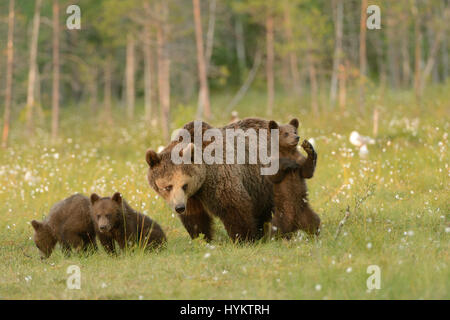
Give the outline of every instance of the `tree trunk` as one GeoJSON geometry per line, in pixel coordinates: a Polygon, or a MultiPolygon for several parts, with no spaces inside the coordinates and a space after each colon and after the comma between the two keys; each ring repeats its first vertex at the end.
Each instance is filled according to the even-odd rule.
{"type": "Polygon", "coordinates": [[[377,59],[377,64],[379,76],[379,81],[381,89],[382,94],[383,93],[386,86],[387,76],[386,65],[383,53],[384,51],[384,46],[382,38],[382,34],[378,33],[375,38],[375,46],[377,56],[376,61],[377,59]]]}
{"type": "Polygon", "coordinates": [[[339,81],[339,106],[342,113],[345,111],[346,107],[346,80],[347,76],[348,62],[344,63],[346,64],[342,63],[339,67],[339,77],[338,75],[339,81]]]}
{"type": "Polygon", "coordinates": [[[130,33],[127,37],[126,56],[126,100],[127,116],[130,121],[134,118],[135,98],[135,39],[130,33]]]}
{"type": "Polygon", "coordinates": [[[159,99],[162,128],[164,139],[168,142],[170,139],[169,130],[170,132],[170,63],[166,46],[167,28],[167,5],[164,1],[159,8],[161,20],[157,26],[157,43],[158,77],[158,83],[159,99]]]}
{"type": "MultiPolygon", "coordinates": [[[[294,92],[299,98],[301,95],[300,75],[298,68],[298,59],[296,53],[294,49],[290,48],[288,55],[289,63],[289,68],[291,73],[292,79],[292,87],[294,92]]],[[[290,13],[290,8],[287,4],[287,2],[284,10],[285,30],[286,39],[287,43],[294,43],[292,28],[290,13]]]]}
{"type": "Polygon", "coordinates": [[[113,121],[112,116],[112,104],[111,100],[112,84],[112,58],[109,54],[106,59],[105,67],[104,72],[104,116],[106,119],[107,124],[112,125],[113,121]]]}
{"type": "Polygon", "coordinates": [[[367,5],[367,0],[362,0],[361,8],[360,31],[359,61],[360,65],[359,93],[359,111],[361,115],[364,111],[365,101],[365,85],[367,73],[367,66],[366,43],[366,31],[367,9],[368,3],[367,5]]]}
{"type": "Polygon", "coordinates": [[[414,33],[415,39],[415,64],[414,83],[414,87],[416,99],[420,102],[420,94],[421,72],[422,49],[422,38],[420,13],[418,12],[417,7],[414,7],[415,23],[415,29],[414,33]]]}
{"type": "Polygon", "coordinates": [[[411,72],[410,65],[410,60],[408,42],[408,32],[409,30],[408,25],[405,21],[404,23],[405,23],[403,30],[403,35],[401,40],[401,44],[402,66],[402,83],[403,87],[409,87],[410,83],[411,72]]]}
{"type": "MultiPolygon", "coordinates": [[[[446,29],[445,25],[438,30],[438,31],[431,46],[431,47],[425,66],[420,83],[420,96],[422,96],[425,85],[427,80],[431,73],[436,60],[437,53],[441,42],[444,36],[444,33],[446,29]]],[[[447,9],[444,13],[444,21],[449,18],[450,18],[450,9],[447,9]]]]}
{"type": "Polygon", "coordinates": [[[12,84],[13,70],[14,48],[13,42],[14,32],[14,0],[10,0],[9,4],[8,27],[7,50],[6,76],[5,104],[4,115],[4,122],[2,138],[2,147],[6,148],[8,144],[8,140],[10,127],[11,107],[12,101],[12,84]]]}
{"type": "Polygon", "coordinates": [[[449,75],[449,61],[448,57],[449,53],[448,46],[448,36],[449,35],[445,36],[444,37],[441,48],[442,67],[443,71],[442,72],[442,76],[443,82],[445,82],[449,75]]]}
{"type": "Polygon", "coordinates": [[[397,47],[397,40],[395,35],[395,31],[397,27],[394,23],[393,17],[389,16],[387,19],[387,45],[388,61],[390,73],[390,82],[394,88],[398,88],[400,83],[400,72],[398,63],[397,50],[396,45],[397,47]]]}
{"type": "Polygon", "coordinates": [[[206,70],[206,74],[208,74],[211,58],[213,50],[214,40],[215,23],[216,17],[216,0],[209,0],[209,12],[208,29],[206,37],[206,47],[205,56],[206,70]]]}
{"type": "MultiPolygon", "coordinates": [[[[434,59],[433,67],[431,69],[431,78],[433,83],[437,83],[439,82],[439,78],[438,65],[436,65],[440,62],[436,59],[434,59]]],[[[427,37],[429,40],[429,44],[433,38],[434,33],[435,33],[433,29],[430,25],[428,25],[427,30],[427,37]]],[[[439,52],[436,52],[436,54],[435,58],[438,56],[439,52]]]]}
{"type": "MultiPolygon", "coordinates": [[[[152,66],[151,38],[151,24],[150,20],[147,20],[144,26],[144,39],[143,43],[144,61],[144,90],[145,112],[145,121],[149,124],[151,123],[153,110],[152,109],[152,77],[153,73],[152,66]]],[[[144,8],[146,12],[150,12],[150,6],[148,0],[144,4],[144,8]]]]}
{"type": "Polygon", "coordinates": [[[59,70],[60,66],[59,61],[59,4],[58,0],[53,0],[53,73],[52,104],[52,139],[54,140],[58,137],[59,121],[59,70]]]}
{"type": "Polygon", "coordinates": [[[307,51],[308,69],[310,82],[311,98],[311,107],[313,112],[315,116],[318,116],[319,112],[318,101],[318,92],[317,75],[312,49],[313,43],[310,35],[308,32],[307,37],[308,47],[309,47],[307,51]]]}
{"type": "Polygon", "coordinates": [[[272,13],[268,11],[266,19],[266,66],[267,88],[267,115],[271,116],[273,112],[274,98],[274,69],[273,71],[274,65],[274,23],[272,13]]]}
{"type": "Polygon", "coordinates": [[[243,80],[245,74],[246,66],[246,59],[245,44],[243,28],[242,23],[238,15],[235,18],[234,30],[235,28],[236,46],[236,51],[239,69],[240,75],[240,79],[243,80]]]}
{"type": "Polygon", "coordinates": [[[343,0],[336,0],[332,2],[336,7],[335,30],[335,47],[333,59],[333,70],[331,79],[330,94],[330,103],[333,108],[335,105],[337,93],[339,67],[341,63],[342,54],[343,54],[342,48],[343,28],[343,0]]]}
{"type": "Polygon", "coordinates": [[[29,63],[28,86],[27,92],[26,115],[26,125],[28,134],[31,134],[33,130],[33,110],[35,106],[35,85],[37,74],[37,57],[38,41],[40,21],[40,11],[42,0],[36,0],[35,4],[35,8],[33,22],[32,32],[30,44],[30,58],[29,63]]]}
{"type": "MultiPolygon", "coordinates": [[[[195,28],[196,39],[198,71],[200,86],[199,97],[202,102],[198,105],[203,107],[203,114],[206,119],[210,119],[211,115],[208,82],[206,71],[206,64],[204,52],[203,41],[203,35],[202,30],[201,17],[200,0],[193,0],[193,9],[195,28]]],[[[198,109],[198,116],[200,116],[202,112],[198,109]]]]}

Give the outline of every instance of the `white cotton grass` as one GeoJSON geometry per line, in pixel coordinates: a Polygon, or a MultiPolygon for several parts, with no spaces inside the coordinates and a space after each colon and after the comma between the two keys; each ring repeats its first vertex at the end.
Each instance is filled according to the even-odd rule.
{"type": "Polygon", "coordinates": [[[361,158],[365,158],[368,156],[369,152],[367,145],[371,144],[369,145],[375,144],[375,140],[373,138],[365,136],[360,135],[357,131],[352,131],[349,138],[350,143],[359,148],[359,155],[361,158]]]}

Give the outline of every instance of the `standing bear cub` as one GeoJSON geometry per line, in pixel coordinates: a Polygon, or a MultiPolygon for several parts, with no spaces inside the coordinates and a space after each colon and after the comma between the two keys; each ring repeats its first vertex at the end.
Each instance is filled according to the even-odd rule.
{"type": "Polygon", "coordinates": [[[311,144],[305,139],[301,145],[307,154],[306,158],[296,149],[300,138],[297,133],[299,123],[297,119],[292,119],[289,124],[279,126],[275,121],[269,121],[269,129],[279,129],[279,172],[269,178],[273,182],[274,194],[274,215],[272,221],[272,227],[278,235],[289,238],[292,233],[300,229],[310,234],[319,234],[320,219],[318,215],[310,208],[307,195],[307,188],[305,180],[313,177],[317,160],[317,155],[311,144]]]}
{"type": "Polygon", "coordinates": [[[34,220],[31,223],[35,231],[33,239],[40,252],[42,258],[48,258],[51,254],[56,244],[60,243],[65,254],[69,254],[72,248],[81,249],[86,252],[90,246],[96,250],[97,248],[95,240],[96,235],[93,223],[90,216],[90,201],[86,196],[79,194],[75,194],[65,199],[58,202],[51,208],[48,216],[45,220],[41,222],[34,220]]]}
{"type": "Polygon", "coordinates": [[[118,191],[111,197],[101,197],[94,193],[90,197],[92,206],[91,211],[92,219],[94,222],[95,230],[100,241],[108,253],[115,253],[115,241],[117,241],[121,249],[126,248],[130,242],[146,249],[150,249],[158,247],[166,242],[166,238],[164,232],[158,224],[148,217],[132,209],[118,191]]]}

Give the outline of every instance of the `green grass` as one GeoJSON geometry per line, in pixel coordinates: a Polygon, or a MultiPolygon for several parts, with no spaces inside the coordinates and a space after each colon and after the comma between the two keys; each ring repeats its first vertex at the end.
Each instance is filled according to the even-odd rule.
{"type": "MultiPolygon", "coordinates": [[[[309,113],[306,100],[299,105],[287,95],[277,96],[277,112],[272,118],[286,123],[293,115],[301,120],[300,136],[308,138],[315,137],[319,158],[315,177],[308,181],[311,205],[320,214],[323,224],[319,240],[310,240],[301,234],[290,241],[282,240],[238,245],[230,242],[221,224],[216,222],[216,238],[210,245],[201,240],[191,241],[182,224],[150,187],[146,179],[145,151],[148,147],[157,148],[162,142],[160,131],[144,123],[140,112],[136,122],[129,123],[122,119],[123,110],[115,109],[115,127],[98,126],[98,116],[87,109],[64,108],[62,115],[61,139],[52,145],[49,141],[47,113],[45,122],[31,139],[25,138],[21,122],[15,124],[9,149],[0,153],[0,298],[47,299],[352,299],[450,299],[449,239],[450,211],[448,134],[449,129],[450,85],[428,89],[422,106],[416,105],[412,92],[372,93],[367,103],[367,111],[376,105],[381,108],[380,128],[376,145],[370,147],[369,157],[362,161],[347,139],[352,129],[366,135],[371,135],[371,112],[360,118],[350,96],[347,114],[343,115],[324,107],[320,117],[315,118],[309,113]],[[167,248],[157,253],[125,252],[116,257],[110,257],[102,250],[88,257],[76,255],[67,258],[57,249],[47,261],[41,262],[32,239],[31,219],[40,219],[47,214],[52,204],[76,192],[110,195],[120,190],[133,207],[149,215],[161,224],[168,238],[167,248]],[[378,265],[381,270],[381,289],[368,291],[366,281],[369,276],[366,272],[368,265],[378,265]],[[81,290],[66,289],[67,269],[72,264],[81,268],[81,290]],[[335,242],[334,235],[348,205],[352,213],[335,242]],[[416,118],[420,119],[417,128],[406,125],[416,118]]],[[[266,98],[259,92],[250,92],[237,108],[241,116],[264,116],[266,98]]],[[[230,98],[224,94],[215,94],[212,100],[215,118],[210,123],[221,126],[228,120],[229,114],[222,112],[230,98]]],[[[194,105],[190,106],[173,106],[173,129],[193,119],[194,105]]]]}

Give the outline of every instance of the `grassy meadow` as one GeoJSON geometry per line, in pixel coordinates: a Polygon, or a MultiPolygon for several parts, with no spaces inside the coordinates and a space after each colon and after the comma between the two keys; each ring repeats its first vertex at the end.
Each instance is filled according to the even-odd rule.
{"type": "MultiPolygon", "coordinates": [[[[100,113],[95,113],[87,107],[67,107],[62,109],[60,139],[51,144],[49,133],[50,113],[44,108],[44,121],[32,139],[25,138],[22,121],[14,123],[9,148],[0,153],[0,299],[429,299],[450,298],[450,211],[448,134],[450,127],[450,84],[428,88],[421,105],[417,105],[412,91],[374,93],[368,97],[366,115],[359,117],[355,101],[350,98],[346,112],[328,109],[325,99],[320,117],[313,117],[308,104],[300,105],[288,96],[277,94],[275,120],[285,122],[297,116],[301,123],[299,131],[301,138],[314,138],[319,157],[315,177],[308,181],[311,205],[322,219],[322,230],[319,239],[310,239],[301,233],[290,241],[276,240],[251,244],[232,244],[219,221],[215,226],[215,239],[209,245],[201,239],[192,241],[179,220],[149,186],[146,177],[145,150],[163,145],[161,130],[144,123],[141,108],[134,122],[125,121],[125,110],[116,105],[114,126],[99,123],[100,113]],[[76,192],[111,195],[119,190],[133,207],[150,216],[160,223],[168,238],[167,248],[155,253],[144,253],[139,250],[123,252],[116,257],[108,256],[101,247],[97,254],[85,256],[75,254],[67,258],[57,248],[48,260],[41,261],[32,239],[31,219],[43,219],[54,203],[76,192]],[[357,151],[348,140],[350,132],[356,130],[364,135],[372,135],[372,108],[380,107],[380,126],[375,145],[370,145],[367,159],[360,159],[357,151]],[[66,288],[67,269],[72,264],[81,268],[81,290],[70,290],[66,288]],[[379,265],[381,272],[381,290],[368,290],[366,283],[369,265],[379,265]],[[336,241],[335,234],[348,206],[351,213],[336,241]]],[[[265,117],[266,98],[262,92],[251,91],[236,108],[240,117],[255,116],[265,117]]],[[[220,126],[228,122],[231,112],[223,112],[231,96],[223,92],[212,96],[214,118],[209,123],[220,126]]],[[[172,130],[194,119],[196,103],[187,106],[174,104],[172,110],[172,130]]]]}

